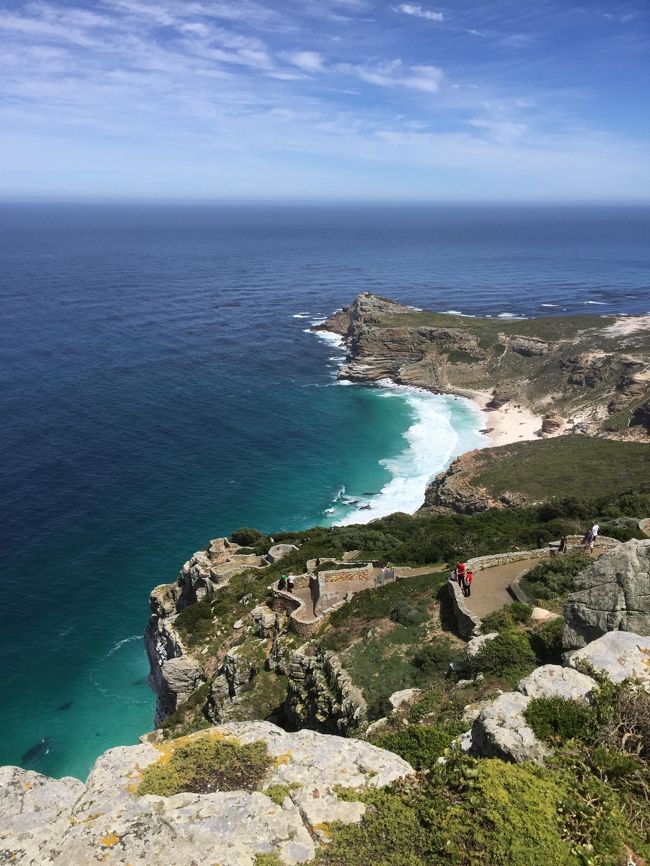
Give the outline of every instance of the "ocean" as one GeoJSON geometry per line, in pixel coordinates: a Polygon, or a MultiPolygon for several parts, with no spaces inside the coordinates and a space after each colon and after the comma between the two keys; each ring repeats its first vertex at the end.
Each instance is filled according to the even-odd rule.
{"type": "Polygon", "coordinates": [[[311,334],[308,327],[366,290],[419,307],[505,317],[582,312],[646,313],[650,311],[650,208],[645,207],[425,206],[401,207],[0,204],[0,376],[2,524],[0,732],[0,764],[17,764],[55,776],[85,776],[97,755],[111,746],[132,743],[153,725],[154,698],[146,683],[147,665],[142,639],[151,587],[175,578],[183,561],[213,538],[246,524],[270,531],[367,520],[396,510],[413,511],[421,502],[426,481],[459,453],[482,443],[482,417],[470,402],[408,389],[337,384],[335,376],[343,354],[334,339],[311,334]]]}

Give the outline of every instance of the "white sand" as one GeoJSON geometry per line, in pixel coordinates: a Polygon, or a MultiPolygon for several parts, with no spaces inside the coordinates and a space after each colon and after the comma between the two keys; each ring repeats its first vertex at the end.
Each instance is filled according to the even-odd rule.
{"type": "Polygon", "coordinates": [[[603,333],[611,337],[626,336],[639,331],[650,330],[650,314],[645,316],[623,317],[617,319],[615,323],[605,328],[603,333]]]}
{"type": "Polygon", "coordinates": [[[485,428],[491,428],[489,435],[491,445],[496,446],[508,444],[521,441],[537,439],[542,425],[542,417],[534,414],[530,409],[512,402],[505,404],[501,409],[486,409],[487,405],[492,398],[492,393],[488,391],[476,391],[467,395],[479,405],[485,417],[485,428]]]}

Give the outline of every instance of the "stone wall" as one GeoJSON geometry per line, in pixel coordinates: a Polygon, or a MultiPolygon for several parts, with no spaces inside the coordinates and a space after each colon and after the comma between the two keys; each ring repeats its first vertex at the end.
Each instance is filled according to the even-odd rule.
{"type": "Polygon", "coordinates": [[[448,584],[450,594],[458,627],[458,632],[464,639],[468,640],[472,637],[480,633],[481,625],[481,620],[470,611],[467,606],[463,595],[461,589],[456,581],[450,580],[448,584]]]}
{"type": "Polygon", "coordinates": [[[319,571],[319,579],[327,583],[332,583],[340,581],[367,581],[371,582],[373,568],[371,564],[367,564],[362,567],[350,568],[327,571],[319,571]]]}

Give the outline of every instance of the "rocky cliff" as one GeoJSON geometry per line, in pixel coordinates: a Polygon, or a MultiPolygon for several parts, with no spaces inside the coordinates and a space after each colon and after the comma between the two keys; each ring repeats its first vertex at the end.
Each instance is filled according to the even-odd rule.
{"type": "Polygon", "coordinates": [[[0,767],[0,861],[21,866],[88,866],[99,863],[109,866],[152,866],[163,863],[178,866],[254,866],[257,856],[273,854],[288,866],[313,859],[318,843],[327,839],[330,822],[353,823],[360,821],[367,807],[353,797],[338,800],[337,785],[360,792],[367,787],[378,788],[414,773],[409,764],[398,756],[362,742],[301,731],[291,735],[269,723],[255,722],[227,725],[163,745],[149,742],[136,746],[111,749],[97,759],[86,784],[71,778],[57,780],[14,767],[0,767]],[[270,760],[262,780],[250,790],[229,788],[201,793],[190,790],[169,796],[137,793],[146,768],[167,766],[174,757],[188,756],[199,737],[235,745],[262,744],[270,760]]]}
{"type": "Polygon", "coordinates": [[[647,405],[650,394],[650,317],[579,316],[516,320],[471,317],[419,311],[365,292],[317,328],[343,335],[348,355],[339,377],[360,383],[385,379],[438,392],[471,396],[477,392],[492,391],[494,406],[514,401],[546,417],[545,433],[575,427],[582,432],[604,432],[618,437],[647,439],[647,405]]]}
{"type": "Polygon", "coordinates": [[[639,635],[650,635],[650,539],[642,541],[632,540],[603,555],[575,579],[576,588],[566,603],[564,614],[566,625],[563,637],[563,646],[567,651],[581,648],[609,632],[619,631],[635,633],[639,635]]]}

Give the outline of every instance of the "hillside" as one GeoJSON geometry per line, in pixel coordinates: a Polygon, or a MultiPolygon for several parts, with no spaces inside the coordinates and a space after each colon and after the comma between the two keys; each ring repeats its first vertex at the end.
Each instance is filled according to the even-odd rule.
{"type": "Polygon", "coordinates": [[[550,439],[528,441],[470,452],[459,457],[429,485],[420,513],[449,509],[462,513],[471,513],[492,507],[533,504],[555,498],[596,498],[606,493],[617,496],[634,487],[642,479],[650,479],[650,448],[645,444],[571,435],[550,439]]]}

